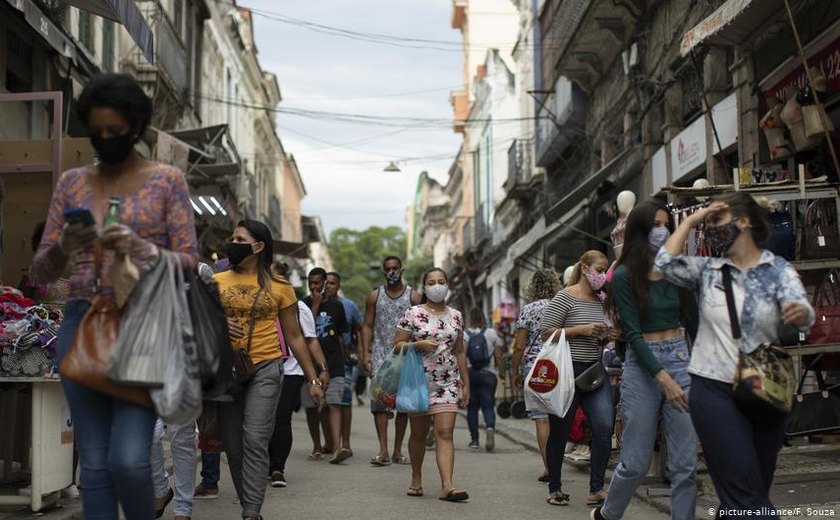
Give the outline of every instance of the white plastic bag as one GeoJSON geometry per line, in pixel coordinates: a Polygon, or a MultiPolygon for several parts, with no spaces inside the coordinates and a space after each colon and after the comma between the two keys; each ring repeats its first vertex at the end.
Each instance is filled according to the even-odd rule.
{"type": "Polygon", "coordinates": [[[535,361],[525,381],[524,390],[526,408],[531,411],[540,411],[560,417],[564,417],[568,412],[574,399],[575,389],[574,374],[570,349],[563,330],[560,335],[559,339],[555,342],[556,331],[546,342],[543,349],[535,361]]]}

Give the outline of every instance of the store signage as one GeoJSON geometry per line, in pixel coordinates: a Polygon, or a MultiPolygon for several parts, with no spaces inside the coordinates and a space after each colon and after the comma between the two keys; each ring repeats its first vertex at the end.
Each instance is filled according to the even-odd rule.
{"type": "Polygon", "coordinates": [[[705,117],[700,117],[693,122],[675,138],[671,142],[672,174],[672,180],[677,181],[697,168],[704,165],[706,161],[706,132],[705,117]]]}
{"type": "MultiPolygon", "coordinates": [[[[829,93],[835,93],[840,91],[840,38],[837,38],[817,52],[807,60],[809,66],[819,68],[827,79],[829,93]]],[[[771,99],[776,98],[784,103],[788,100],[790,95],[795,95],[808,81],[803,67],[800,65],[772,85],[764,89],[765,98],[768,103],[771,99]]],[[[796,63],[801,63],[800,58],[796,56],[790,59],[796,63]]],[[[790,65],[790,62],[784,64],[790,65]]]]}
{"type": "Polygon", "coordinates": [[[685,33],[681,41],[680,52],[681,56],[686,56],[695,47],[706,39],[715,34],[731,22],[755,0],[728,0],[727,2],[689,31],[685,33]]]}

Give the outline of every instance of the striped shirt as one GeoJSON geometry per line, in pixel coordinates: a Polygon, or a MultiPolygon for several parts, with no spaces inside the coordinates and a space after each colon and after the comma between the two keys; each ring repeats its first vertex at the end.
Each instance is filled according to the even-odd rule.
{"type": "MultiPolygon", "coordinates": [[[[553,327],[560,328],[567,328],[580,325],[587,325],[593,323],[605,323],[605,317],[603,305],[600,301],[582,300],[571,295],[567,290],[558,293],[545,309],[540,325],[541,333],[553,327]]],[[[572,361],[577,362],[591,363],[600,360],[600,339],[589,336],[577,336],[572,338],[567,337],[570,346],[572,361]]]]}

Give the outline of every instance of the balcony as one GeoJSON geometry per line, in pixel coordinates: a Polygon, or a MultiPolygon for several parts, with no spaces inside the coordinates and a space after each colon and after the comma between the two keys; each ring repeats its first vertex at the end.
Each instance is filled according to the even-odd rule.
{"type": "Polygon", "coordinates": [[[469,97],[467,92],[462,89],[451,91],[451,102],[454,114],[454,120],[453,131],[456,133],[463,133],[465,129],[465,122],[469,116],[469,97]]]}
{"type": "Polygon", "coordinates": [[[489,240],[492,240],[492,230],[488,221],[487,214],[487,203],[482,203],[478,208],[475,219],[475,237],[472,245],[477,248],[481,248],[482,244],[489,240]]]}
{"type": "Polygon", "coordinates": [[[584,136],[584,128],[588,106],[588,98],[578,85],[561,76],[557,80],[550,94],[543,96],[537,104],[538,119],[536,123],[535,157],[537,166],[550,168],[559,161],[566,149],[584,136]]]}
{"type": "Polygon", "coordinates": [[[529,193],[529,184],[532,179],[531,170],[531,152],[533,144],[533,140],[517,140],[513,141],[508,151],[508,177],[504,184],[504,188],[509,198],[516,199],[521,199],[527,197],[529,193]]]}

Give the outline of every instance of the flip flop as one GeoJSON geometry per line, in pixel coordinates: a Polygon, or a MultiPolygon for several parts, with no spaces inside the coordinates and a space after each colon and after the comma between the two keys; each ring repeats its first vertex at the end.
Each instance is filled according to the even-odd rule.
{"type": "Polygon", "coordinates": [[[328,462],[335,465],[340,464],[348,459],[352,456],[351,451],[345,448],[339,451],[332,459],[328,462]]]}
{"type": "Polygon", "coordinates": [[[378,455],[371,459],[371,464],[374,466],[378,467],[382,467],[387,466],[391,464],[391,461],[378,455]]]}
{"type": "Polygon", "coordinates": [[[407,496],[414,497],[423,497],[424,495],[423,489],[422,487],[416,488],[408,487],[409,491],[407,492],[407,496]]]}
{"type": "Polygon", "coordinates": [[[468,500],[469,496],[467,492],[463,490],[457,489],[452,489],[444,496],[438,499],[442,501],[453,502],[464,502],[468,500]]]}
{"type": "Polygon", "coordinates": [[[321,452],[311,452],[306,458],[310,461],[318,461],[322,459],[322,455],[321,452]]]}
{"type": "Polygon", "coordinates": [[[402,455],[397,457],[393,457],[392,460],[394,464],[403,465],[409,465],[411,464],[410,460],[406,457],[402,455]]]}

